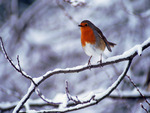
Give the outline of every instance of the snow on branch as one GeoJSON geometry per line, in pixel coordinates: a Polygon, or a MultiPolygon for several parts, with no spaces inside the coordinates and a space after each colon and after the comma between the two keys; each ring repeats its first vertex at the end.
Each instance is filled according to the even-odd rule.
{"type": "MultiPolygon", "coordinates": [[[[141,99],[143,98],[139,93],[138,94],[136,90],[131,90],[133,91],[119,91],[119,95],[117,91],[113,91],[107,98],[118,99],[141,99]]],[[[49,103],[44,101],[43,100],[39,98],[40,99],[28,99],[28,102],[27,103],[30,107],[35,106],[39,107],[44,106],[46,106],[59,107],[59,103],[58,105],[49,103]]],[[[0,105],[0,109],[1,111],[5,111],[15,108],[15,107],[18,103],[18,101],[14,102],[1,102],[0,105]]],[[[146,91],[142,91],[141,89],[141,91],[145,98],[150,98],[150,93],[146,91]]],[[[60,97],[58,96],[62,95],[61,97],[66,94],[57,94],[54,98],[54,99],[50,101],[53,103],[58,103],[55,100],[55,98],[60,97]]],[[[90,92],[87,92],[83,94],[78,96],[79,98],[83,98],[84,97],[88,94],[90,94],[90,92]]],[[[98,89],[94,91],[91,92],[96,93],[100,90],[101,90],[101,92],[105,91],[104,90],[104,88],[102,91],[102,89],[98,89]]],[[[69,103],[68,106],[74,105],[73,104],[73,103],[69,103]]]]}
{"type": "MultiPolygon", "coordinates": [[[[71,68],[61,69],[54,69],[56,70],[46,72],[45,74],[39,77],[35,78],[33,78],[25,73],[26,72],[23,72],[20,66],[19,58],[17,58],[19,68],[15,66],[11,59],[8,56],[6,51],[1,37],[0,36],[1,46],[2,44],[3,53],[4,53],[6,58],[13,67],[17,71],[23,76],[28,79],[31,80],[31,84],[26,94],[18,103],[13,112],[14,113],[16,113],[20,111],[20,110],[25,104],[35,90],[43,81],[52,76],[58,74],[72,73],[76,73],[90,69],[108,65],[124,61],[128,61],[128,63],[126,67],[122,73],[118,78],[108,89],[101,93],[92,93],[85,98],[78,98],[82,104],[78,103],[77,105],[77,103],[70,107],[68,107],[68,103],[64,101],[67,101],[65,100],[60,100],[60,103],[64,104],[65,103],[67,105],[63,105],[63,107],[57,109],[47,110],[49,111],[44,110],[38,111],[41,112],[64,112],[76,110],[80,109],[96,104],[111,94],[114,89],[118,86],[125,76],[128,71],[131,64],[132,60],[136,55],[140,55],[141,56],[143,50],[149,47],[150,45],[150,38],[149,38],[144,42],[141,44],[135,46],[129,50],[120,55],[115,56],[107,59],[100,64],[101,63],[91,65],[87,65],[87,64],[71,68]]],[[[58,101],[57,103],[59,103],[58,101]]],[[[61,107],[61,104],[60,105],[61,107]]]]}
{"type": "MultiPolygon", "coordinates": [[[[82,104],[78,104],[75,106],[67,107],[55,109],[49,110],[45,110],[35,111],[40,113],[42,112],[46,112],[44,113],[49,112],[67,112],[81,109],[86,107],[91,106],[96,104],[105,98],[115,89],[116,89],[116,88],[122,80],[126,75],[128,71],[132,61],[132,60],[133,59],[129,60],[127,65],[124,71],[123,72],[118,78],[108,89],[103,92],[99,93],[91,93],[88,97],[84,98],[79,98],[79,99],[81,103],[82,104]],[[86,101],[87,101],[87,103],[83,102],[86,101]],[[95,97],[92,99],[90,98],[95,97]],[[88,101],[89,100],[91,101],[88,101]]],[[[30,112],[29,110],[28,112],[30,112]]]]}
{"type": "Polygon", "coordinates": [[[99,67],[109,65],[115,63],[117,63],[123,61],[129,60],[133,58],[138,54],[141,55],[143,50],[150,46],[150,38],[147,39],[147,40],[140,45],[137,46],[137,45],[132,48],[129,50],[125,52],[121,55],[116,55],[118,56],[111,57],[107,59],[101,63],[90,65],[84,64],[86,65],[77,66],[72,68],[60,69],[59,68],[52,70],[54,71],[49,71],[47,72],[43,75],[37,78],[34,78],[34,80],[36,83],[38,85],[46,79],[56,74],[67,73],[76,73],[86,70],[99,67]]]}

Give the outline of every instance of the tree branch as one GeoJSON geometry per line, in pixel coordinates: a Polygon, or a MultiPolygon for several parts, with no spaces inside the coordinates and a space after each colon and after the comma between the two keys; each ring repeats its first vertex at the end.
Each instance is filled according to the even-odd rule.
{"type": "MultiPolygon", "coordinates": [[[[33,78],[29,76],[24,76],[27,78],[31,80],[32,82],[29,88],[27,93],[20,101],[15,108],[13,112],[14,113],[19,112],[22,107],[23,107],[25,103],[30,97],[35,90],[35,88],[39,85],[45,80],[50,77],[56,74],[60,74],[65,73],[63,74],[70,73],[76,73],[90,69],[108,65],[124,61],[129,61],[127,66],[125,70],[124,71],[112,85],[112,86],[107,89],[104,93],[93,95],[95,95],[94,99],[87,103],[85,103],[81,105],[80,104],[78,105],[67,108],[62,109],[58,109],[48,110],[52,112],[55,111],[62,112],[67,111],[71,111],[87,107],[95,104],[99,102],[110,94],[120,83],[126,74],[131,64],[133,58],[137,55],[141,55],[143,50],[150,46],[150,38],[148,39],[140,45],[137,45],[129,50],[125,52],[121,55],[116,56],[108,58],[108,59],[101,64],[87,65],[79,66],[71,68],[61,69],[56,69],[52,71],[49,71],[45,74],[37,78],[33,78]],[[35,84],[36,82],[36,86],[35,84]]],[[[21,70],[16,67],[8,56],[5,50],[4,45],[1,37],[0,39],[2,44],[2,48],[7,60],[8,60],[15,69],[20,73],[22,73],[19,71],[21,70]]],[[[87,101],[87,99],[85,100],[81,100],[83,99],[79,100],[83,102],[87,101]]],[[[92,94],[90,98],[93,96],[92,94]]],[[[19,61],[17,62],[19,63],[19,61]]],[[[21,64],[17,64],[19,65],[21,64]]]]}
{"type": "MultiPolygon", "coordinates": [[[[143,99],[140,94],[135,92],[136,91],[122,91],[118,92],[121,93],[119,94],[118,95],[116,91],[114,91],[106,98],[119,99],[136,99],[134,100],[139,99],[143,99]]],[[[40,98],[38,99],[33,99],[35,100],[29,99],[28,98],[28,102],[27,102],[30,107],[39,107],[46,106],[59,107],[59,103],[58,105],[52,104],[49,103],[44,101],[40,98]]],[[[15,108],[15,107],[18,103],[18,101],[14,102],[1,102],[0,105],[0,109],[3,113],[3,111],[7,111],[15,108]]],[[[148,92],[142,91],[142,93],[145,97],[146,98],[150,98],[150,93],[148,92]]],[[[86,95],[90,92],[87,92],[83,94],[78,96],[79,98],[83,98],[83,95],[87,96],[86,95]]],[[[75,105],[75,103],[70,103],[72,102],[68,103],[67,107],[69,107],[75,105]]],[[[50,102],[54,103],[58,103],[54,100],[50,102]]],[[[95,91],[91,91],[95,93],[99,91],[97,90],[95,91]]],[[[54,97],[55,98],[57,95],[54,97]]],[[[105,89],[104,90],[105,92],[105,89]]]]}
{"type": "Polygon", "coordinates": [[[32,82],[36,87],[36,84],[33,80],[31,76],[27,75],[24,71],[23,72],[20,65],[19,56],[17,56],[17,60],[19,68],[19,70],[10,58],[7,53],[5,49],[4,44],[1,36],[0,38],[2,50],[5,56],[8,61],[13,67],[13,68],[26,78],[30,80],[31,82],[32,80],[32,82]]]}
{"type": "MultiPolygon", "coordinates": [[[[47,113],[52,112],[50,113],[57,112],[67,112],[81,109],[87,107],[91,106],[96,104],[108,96],[120,83],[126,75],[128,71],[132,61],[132,60],[133,59],[129,60],[128,65],[127,65],[125,70],[124,71],[112,85],[105,91],[101,93],[94,94],[95,98],[94,96],[94,100],[89,101],[91,102],[85,103],[82,102],[82,104],[77,104],[76,106],[61,108],[62,109],[57,108],[59,109],[45,110],[47,111],[43,110],[37,111],[35,112],[40,113],[44,112],[47,113]]],[[[93,94],[89,96],[89,98],[93,97],[93,94]]]]}
{"type": "Polygon", "coordinates": [[[53,101],[46,99],[39,89],[37,88],[36,87],[35,91],[40,98],[45,102],[52,106],[54,106],[58,107],[60,103],[61,104],[62,103],[51,102],[53,101]]]}
{"type": "Polygon", "coordinates": [[[145,110],[146,113],[149,113],[147,109],[144,107],[142,103],[140,104],[143,110],[145,110]]]}
{"type": "Polygon", "coordinates": [[[68,82],[66,80],[66,89],[65,87],[66,91],[66,94],[69,101],[73,101],[76,105],[79,104],[83,104],[88,103],[93,100],[94,100],[95,96],[94,94],[92,97],[85,101],[80,101],[78,97],[78,96],[73,97],[73,96],[70,95],[68,87],[68,82]]]}
{"type": "Polygon", "coordinates": [[[130,76],[127,75],[128,78],[133,85],[139,93],[141,96],[142,97],[143,97],[147,104],[150,106],[150,104],[146,98],[141,92],[139,89],[130,77],[130,76]]]}
{"type": "Polygon", "coordinates": [[[56,2],[60,9],[63,10],[64,13],[67,18],[68,16],[69,21],[70,20],[76,25],[79,23],[77,22],[76,22],[72,16],[66,11],[64,6],[59,3],[59,0],[56,0],[56,2]]]}

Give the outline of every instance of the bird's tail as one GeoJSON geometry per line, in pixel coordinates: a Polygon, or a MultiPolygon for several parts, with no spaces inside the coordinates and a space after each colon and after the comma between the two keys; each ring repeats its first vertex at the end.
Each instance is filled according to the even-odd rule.
{"type": "Polygon", "coordinates": [[[116,44],[111,42],[109,42],[110,47],[114,47],[116,44]]]}

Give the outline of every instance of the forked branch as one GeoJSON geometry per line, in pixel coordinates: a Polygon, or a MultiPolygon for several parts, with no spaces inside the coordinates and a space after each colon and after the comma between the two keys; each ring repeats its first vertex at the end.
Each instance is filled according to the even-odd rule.
{"type": "MultiPolygon", "coordinates": [[[[22,71],[20,64],[19,57],[17,59],[18,63],[18,67],[16,67],[10,58],[9,58],[4,46],[4,44],[1,37],[0,38],[3,52],[6,58],[9,62],[15,69],[17,71],[26,78],[30,80],[31,81],[31,85],[28,89],[27,93],[26,94],[20,101],[15,108],[13,112],[15,113],[20,111],[20,110],[24,105],[25,103],[30,97],[35,90],[43,81],[52,76],[58,74],[60,74],[65,73],[63,74],[70,73],[76,73],[90,69],[97,68],[101,66],[104,66],[120,62],[124,61],[128,61],[128,65],[127,66],[123,72],[118,78],[107,90],[102,93],[91,94],[88,99],[81,99],[79,98],[82,104],[78,103],[76,103],[72,106],[70,107],[69,108],[67,104],[66,107],[62,109],[56,109],[48,110],[48,112],[64,112],[76,110],[84,108],[95,104],[99,102],[111,94],[114,89],[118,86],[125,76],[128,71],[131,64],[133,58],[137,55],[141,55],[143,50],[144,50],[150,46],[150,38],[146,40],[146,41],[139,45],[137,45],[129,50],[125,52],[121,55],[116,56],[108,58],[108,59],[101,64],[88,65],[86,64],[84,65],[71,68],[61,69],[56,69],[52,71],[49,71],[37,78],[33,78],[25,73],[26,72],[22,71]],[[79,105],[81,106],[78,106],[79,105]]],[[[38,111],[41,112],[43,111],[38,111]]],[[[46,112],[45,110],[44,112],[46,112]]]]}

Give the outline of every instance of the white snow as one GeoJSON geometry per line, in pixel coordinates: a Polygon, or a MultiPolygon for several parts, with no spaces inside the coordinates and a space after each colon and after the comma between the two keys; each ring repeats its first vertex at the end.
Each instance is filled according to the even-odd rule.
{"type": "Polygon", "coordinates": [[[150,37],[142,43],[142,46],[147,45],[149,42],[150,44],[150,37]]]}
{"type": "MultiPolygon", "coordinates": [[[[86,96],[82,97],[78,97],[81,102],[86,101],[91,99],[95,94],[92,90],[91,92],[89,92],[86,96]]],[[[93,101],[92,99],[91,101],[93,101]]]]}
{"type": "Polygon", "coordinates": [[[142,47],[147,44],[150,43],[150,38],[149,38],[145,41],[140,45],[141,44],[136,45],[130,49],[124,52],[123,54],[111,57],[107,58],[105,61],[105,62],[112,61],[123,58],[125,58],[135,53],[136,51],[138,54],[139,55],[143,54],[142,53],[142,47]]]}
{"type": "Polygon", "coordinates": [[[43,76],[39,76],[41,77],[33,78],[33,80],[37,85],[43,78],[43,76]]]}
{"type": "Polygon", "coordinates": [[[86,66],[87,66],[87,62],[85,65],[80,65],[75,67],[63,69],[66,70],[75,70],[80,69],[86,66]]]}
{"type": "Polygon", "coordinates": [[[59,105],[59,109],[64,108],[65,108],[68,102],[68,100],[67,95],[62,93],[59,93],[54,97],[53,102],[60,103],[62,104],[59,105]]]}
{"type": "MultiPolygon", "coordinates": [[[[126,69],[124,69],[124,71],[122,73],[114,83],[108,88],[107,89],[107,90],[103,92],[96,95],[95,99],[99,99],[102,98],[102,97],[107,95],[111,90],[117,86],[117,85],[121,80],[124,75],[126,69]]],[[[127,63],[127,65],[128,65],[128,64],[127,63]]]]}
{"type": "Polygon", "coordinates": [[[70,0],[72,6],[76,6],[81,3],[85,3],[85,0],[70,0]]]}
{"type": "Polygon", "coordinates": [[[142,46],[140,45],[136,45],[138,55],[141,56],[142,54],[142,46]]]}

